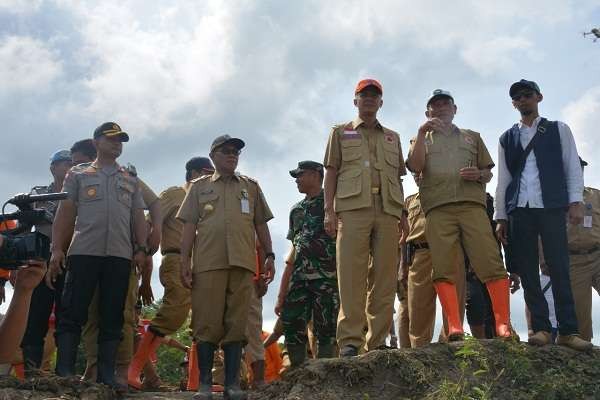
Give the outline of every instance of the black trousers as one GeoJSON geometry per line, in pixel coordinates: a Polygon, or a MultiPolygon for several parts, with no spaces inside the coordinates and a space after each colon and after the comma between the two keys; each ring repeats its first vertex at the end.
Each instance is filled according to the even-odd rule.
{"type": "Polygon", "coordinates": [[[474,273],[467,273],[467,277],[466,281],[467,285],[466,290],[466,308],[465,306],[467,320],[469,325],[484,326],[486,338],[493,338],[495,335],[495,323],[493,314],[491,301],[486,286],[478,279],[474,273]]]}
{"type": "Polygon", "coordinates": [[[509,241],[511,249],[511,272],[519,273],[524,291],[524,297],[531,314],[532,327],[534,332],[543,331],[552,332],[549,316],[548,306],[541,288],[539,273],[538,235],[541,238],[544,257],[550,273],[556,313],[560,335],[578,334],[578,328],[570,282],[568,247],[566,225],[566,212],[564,208],[552,209],[517,208],[509,216],[509,241]]]}
{"type": "Polygon", "coordinates": [[[56,335],[57,337],[64,333],[73,333],[80,337],[82,327],[87,322],[88,314],[88,309],[95,291],[98,286],[99,324],[98,342],[122,340],[123,312],[128,290],[130,269],[132,264],[131,260],[118,257],[104,257],[80,255],[72,255],[67,258],[67,271],[62,298],[63,311],[57,326],[56,335]]]}
{"type": "Polygon", "coordinates": [[[21,343],[21,347],[30,346],[36,346],[43,347],[49,327],[49,318],[54,305],[55,322],[58,323],[62,313],[61,297],[64,283],[64,274],[60,274],[57,278],[54,284],[55,290],[50,289],[46,284],[45,279],[42,280],[34,290],[32,294],[26,329],[21,343]]]}

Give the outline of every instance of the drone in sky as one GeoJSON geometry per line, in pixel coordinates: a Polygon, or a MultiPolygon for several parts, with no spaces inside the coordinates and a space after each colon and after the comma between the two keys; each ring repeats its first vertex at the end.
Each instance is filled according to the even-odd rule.
{"type": "Polygon", "coordinates": [[[583,36],[586,37],[589,35],[592,35],[593,42],[596,42],[599,38],[600,40],[600,28],[594,28],[590,30],[592,31],[587,32],[583,32],[583,36]]]}

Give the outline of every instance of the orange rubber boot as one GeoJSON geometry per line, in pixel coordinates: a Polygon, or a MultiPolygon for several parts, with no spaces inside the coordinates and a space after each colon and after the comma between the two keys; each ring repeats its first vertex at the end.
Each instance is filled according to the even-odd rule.
{"type": "Polygon", "coordinates": [[[188,354],[188,377],[187,390],[190,391],[194,391],[194,392],[198,390],[199,382],[199,372],[196,341],[193,341],[188,354]]]}
{"type": "Polygon", "coordinates": [[[454,284],[446,281],[434,282],[434,286],[441,304],[443,312],[446,316],[448,324],[448,342],[463,340],[464,333],[459,313],[458,301],[456,287],[454,284]]]}
{"type": "Polygon", "coordinates": [[[20,381],[24,381],[25,379],[25,374],[24,365],[23,363],[19,363],[17,364],[13,364],[13,367],[15,375],[20,381]]]}
{"type": "Polygon", "coordinates": [[[128,370],[128,384],[136,389],[141,390],[142,386],[140,379],[140,375],[145,365],[149,359],[150,354],[154,352],[159,346],[161,342],[161,338],[149,331],[146,331],[130,364],[128,370]]]}
{"type": "Polygon", "coordinates": [[[496,333],[497,336],[503,338],[509,338],[513,335],[511,334],[510,319],[510,282],[508,278],[504,278],[486,282],[486,286],[492,303],[492,307],[495,319],[496,333]]]}

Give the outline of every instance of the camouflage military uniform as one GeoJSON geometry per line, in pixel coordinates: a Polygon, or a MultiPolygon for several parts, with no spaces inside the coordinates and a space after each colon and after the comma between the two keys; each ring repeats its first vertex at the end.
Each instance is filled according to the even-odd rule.
{"type": "Polygon", "coordinates": [[[286,344],[305,344],[307,340],[306,330],[308,322],[313,318],[314,332],[320,345],[334,343],[336,331],[336,324],[339,308],[339,298],[337,284],[335,253],[335,241],[325,233],[323,224],[324,214],[324,196],[322,190],[319,195],[313,198],[306,198],[293,206],[290,215],[288,238],[292,243],[296,253],[290,287],[286,296],[281,317],[284,329],[286,344]]]}

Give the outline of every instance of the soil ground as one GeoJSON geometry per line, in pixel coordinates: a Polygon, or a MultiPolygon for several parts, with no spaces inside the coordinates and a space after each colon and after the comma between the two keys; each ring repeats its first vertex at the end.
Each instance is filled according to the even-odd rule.
{"type": "MultiPolygon", "coordinates": [[[[549,346],[534,348],[523,343],[469,339],[455,344],[435,344],[418,349],[376,351],[356,358],[311,361],[301,368],[288,371],[281,381],[269,385],[263,390],[249,392],[249,400],[383,400],[416,399],[480,399],[517,400],[521,399],[560,400],[585,399],[600,400],[600,349],[596,347],[590,352],[580,353],[561,346],[549,346]]],[[[104,386],[79,381],[75,379],[48,377],[19,382],[13,378],[0,378],[0,400],[36,400],[40,399],[83,400],[111,400],[117,398],[104,386]]],[[[192,393],[178,392],[144,393],[130,393],[126,399],[166,400],[171,399],[191,399],[192,393]]],[[[223,398],[219,394],[215,400],[223,398]]]]}

